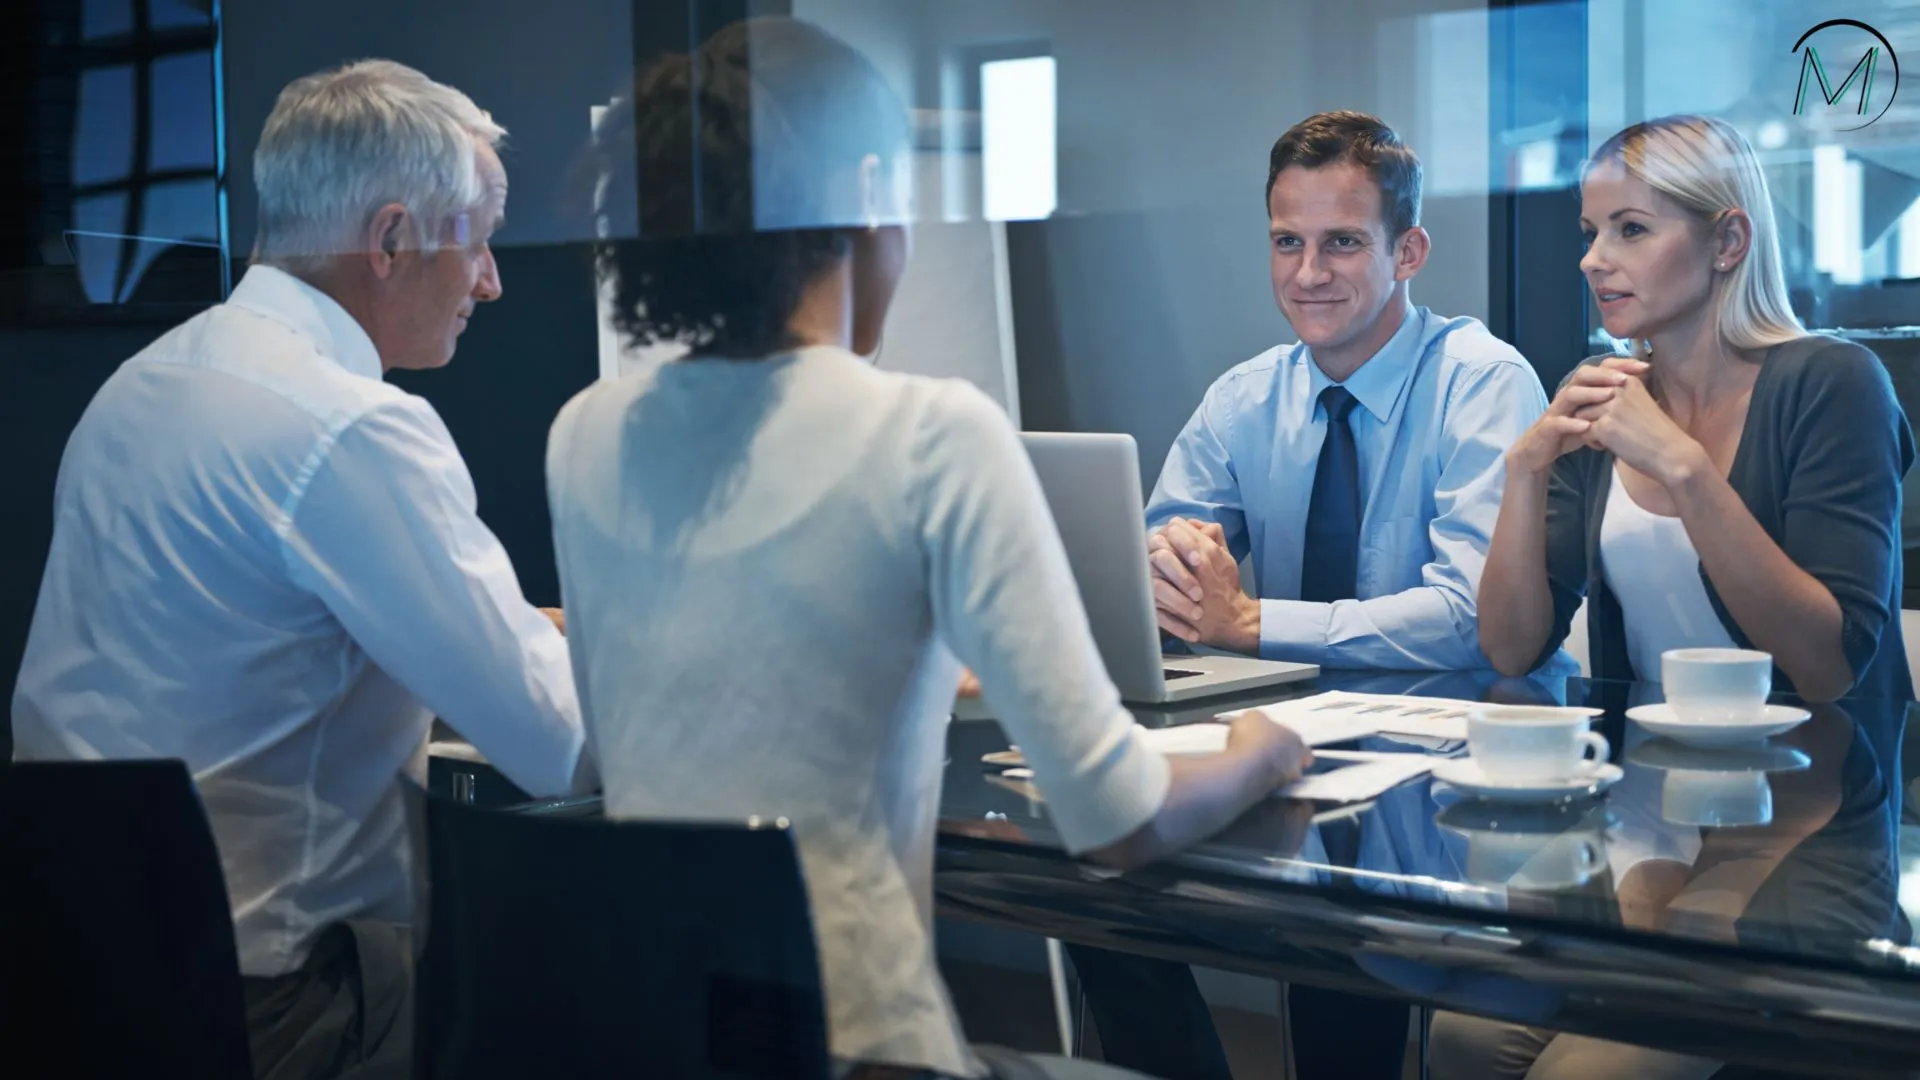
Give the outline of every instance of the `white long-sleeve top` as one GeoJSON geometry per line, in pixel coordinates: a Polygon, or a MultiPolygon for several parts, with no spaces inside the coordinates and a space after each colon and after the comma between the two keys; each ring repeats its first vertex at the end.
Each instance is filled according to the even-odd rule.
{"type": "Polygon", "coordinates": [[[1102,664],[1042,492],[1007,415],[969,384],[876,371],[846,351],[822,346],[756,362],[677,361],[591,388],[563,409],[549,445],[549,489],[568,626],[588,729],[606,781],[607,809],[614,818],[729,819],[784,816],[792,821],[809,894],[827,998],[831,1050],[838,1059],[928,1067],[952,1076],[978,1074],[938,976],[932,936],[932,864],[947,722],[962,660],[976,671],[1009,736],[1023,748],[1064,842],[1076,852],[1121,840],[1154,816],[1167,794],[1169,765],[1142,742],[1102,664]]]}

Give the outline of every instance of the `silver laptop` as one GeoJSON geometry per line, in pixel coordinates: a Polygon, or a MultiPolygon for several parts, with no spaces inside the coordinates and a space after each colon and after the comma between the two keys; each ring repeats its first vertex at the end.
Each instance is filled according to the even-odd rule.
{"type": "Polygon", "coordinates": [[[1221,695],[1312,678],[1318,674],[1318,666],[1221,655],[1163,655],[1152,596],[1137,449],[1133,438],[1125,434],[1026,433],[1021,435],[1050,506],[1072,568],[1101,656],[1124,701],[1139,704],[1160,704],[1221,695]]]}

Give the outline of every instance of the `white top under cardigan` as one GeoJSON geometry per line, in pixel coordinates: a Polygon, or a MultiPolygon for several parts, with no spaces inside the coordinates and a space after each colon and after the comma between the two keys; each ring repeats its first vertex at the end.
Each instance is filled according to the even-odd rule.
{"type": "Polygon", "coordinates": [[[1621,609],[1630,660],[1640,681],[1661,682],[1661,654],[1669,649],[1697,647],[1734,647],[1734,643],[1714,611],[1700,576],[1699,557],[1680,517],[1656,514],[1636,504],[1623,482],[1615,464],[1601,532],[1600,549],[1603,574],[1621,609]]]}

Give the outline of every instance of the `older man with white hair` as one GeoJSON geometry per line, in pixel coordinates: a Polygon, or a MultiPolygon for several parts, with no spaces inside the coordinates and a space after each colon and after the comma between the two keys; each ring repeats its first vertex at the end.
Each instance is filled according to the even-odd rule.
{"type": "Polygon", "coordinates": [[[495,148],[505,131],[465,95],[400,64],[371,60],[298,80],[281,92],[254,157],[261,221],[253,265],[227,302],[188,321],[124,364],[97,393],[66,447],[56,492],[56,530],[11,711],[19,760],[180,757],[191,767],[212,823],[228,885],[259,1075],[317,1077],[408,1058],[408,873],[400,773],[423,779],[431,717],[451,722],[522,788],[545,795],[595,786],[559,619],[528,604],[502,546],[476,515],[474,484],[446,428],[428,403],[381,381],[386,370],[446,365],[476,306],[502,295],[489,238],[502,221],[508,181],[495,148]]]}

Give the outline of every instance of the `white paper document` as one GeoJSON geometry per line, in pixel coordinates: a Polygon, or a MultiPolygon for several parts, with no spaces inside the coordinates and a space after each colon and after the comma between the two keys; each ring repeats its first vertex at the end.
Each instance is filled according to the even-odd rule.
{"type": "MultiPolygon", "coordinates": [[[[1435,758],[1418,752],[1358,752],[1322,751],[1315,754],[1318,762],[1352,762],[1324,772],[1310,774],[1274,792],[1279,797],[1336,802],[1357,802],[1375,798],[1397,785],[1429,771],[1435,758]]],[[[997,775],[1007,780],[1032,780],[1033,772],[1024,766],[1004,770],[997,775]]]]}
{"type": "Polygon", "coordinates": [[[1466,739],[1468,711],[1482,703],[1447,699],[1331,691],[1316,695],[1260,706],[1254,710],[1297,731],[1309,745],[1337,742],[1384,733],[1415,736],[1448,741],[1466,739]]]}
{"type": "MultiPolygon", "coordinates": [[[[1323,764],[1338,760],[1340,767],[1320,773],[1309,773],[1274,793],[1292,799],[1323,799],[1337,803],[1352,803],[1378,797],[1385,791],[1431,769],[1435,759],[1411,748],[1401,754],[1363,749],[1317,749],[1312,756],[1323,764]]],[[[1149,728],[1140,732],[1140,738],[1162,753],[1217,753],[1227,747],[1227,724],[1184,724],[1175,728],[1149,728]]],[[[1315,724],[1315,735],[1341,738],[1325,738],[1325,742],[1342,742],[1342,738],[1358,738],[1342,731],[1337,723],[1315,724]]]]}
{"type": "MultiPolygon", "coordinates": [[[[1368,719],[1330,714],[1317,716],[1272,715],[1266,708],[1258,709],[1270,718],[1293,729],[1308,746],[1318,746],[1354,740],[1377,733],[1377,729],[1368,719]]],[[[1218,753],[1225,749],[1228,724],[1201,722],[1165,728],[1142,729],[1141,734],[1147,744],[1169,755],[1218,753]]],[[[1221,719],[1226,720],[1231,714],[1224,714],[1221,719]]]]}
{"type": "MultiPolygon", "coordinates": [[[[1368,800],[1429,770],[1436,757],[1419,751],[1452,752],[1467,738],[1467,713],[1485,703],[1462,700],[1333,691],[1258,707],[1252,710],[1294,730],[1312,748],[1380,735],[1408,747],[1407,752],[1317,750],[1315,755],[1324,761],[1346,760],[1354,764],[1308,775],[1276,794],[1305,799],[1344,802],[1368,800]]],[[[1167,755],[1198,755],[1222,752],[1226,745],[1229,724],[1200,722],[1165,728],[1140,728],[1141,738],[1151,747],[1167,755]]],[[[1022,765],[1017,748],[984,756],[988,764],[1022,765]]],[[[1583,708],[1572,710],[1592,716],[1601,710],[1583,708]]],[[[1245,709],[1219,715],[1224,722],[1245,709]]]]}
{"type": "MultiPolygon", "coordinates": [[[[1466,714],[1478,702],[1331,691],[1320,694],[1256,707],[1251,709],[1296,731],[1307,745],[1315,747],[1352,741],[1383,733],[1411,737],[1410,741],[1429,750],[1466,739],[1466,714]]],[[[1148,745],[1168,755],[1195,755],[1221,752],[1226,747],[1227,723],[1192,723],[1164,728],[1141,728],[1141,733],[1148,745]]],[[[1017,754],[988,755],[992,764],[1020,764],[1017,754]]],[[[1223,722],[1246,709],[1218,715],[1223,722]]]]}
{"type": "MultiPolygon", "coordinates": [[[[1316,758],[1323,762],[1353,762],[1334,769],[1310,774],[1275,793],[1283,797],[1340,802],[1362,801],[1376,797],[1395,786],[1430,770],[1433,758],[1410,748],[1407,752],[1350,751],[1328,750],[1316,751],[1316,758]]],[[[1169,755],[1218,753],[1225,748],[1227,724],[1200,723],[1140,732],[1146,744],[1169,755]]],[[[1311,745],[1349,740],[1374,733],[1367,725],[1323,717],[1308,726],[1301,736],[1311,745]]]]}
{"type": "Polygon", "coordinates": [[[1282,797],[1337,802],[1357,802],[1375,798],[1396,786],[1429,771],[1435,758],[1425,754],[1411,753],[1381,754],[1373,759],[1322,772],[1310,774],[1276,792],[1282,797]]]}

